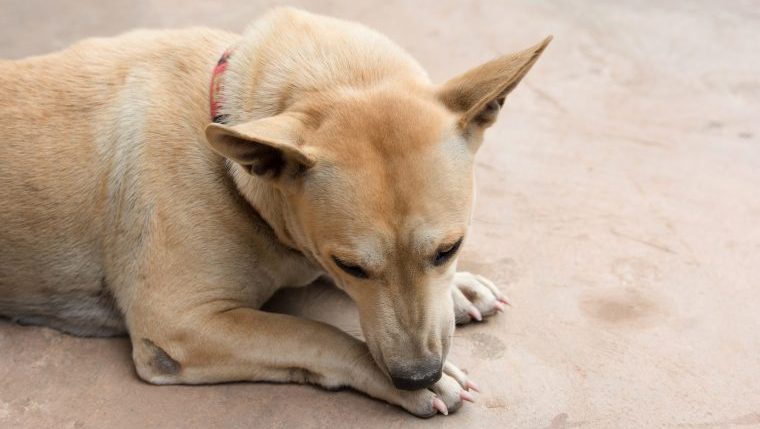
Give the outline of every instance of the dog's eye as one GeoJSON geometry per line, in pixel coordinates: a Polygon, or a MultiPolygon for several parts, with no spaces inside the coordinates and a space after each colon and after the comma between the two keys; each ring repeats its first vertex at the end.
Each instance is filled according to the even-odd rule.
{"type": "Polygon", "coordinates": [[[362,268],[360,266],[348,264],[333,256],[332,258],[335,263],[339,268],[345,272],[350,275],[358,278],[365,279],[369,277],[368,273],[362,268]]]}
{"type": "Polygon", "coordinates": [[[438,251],[433,262],[434,266],[441,266],[452,258],[457,252],[462,242],[462,237],[457,242],[452,245],[448,247],[438,251]]]}

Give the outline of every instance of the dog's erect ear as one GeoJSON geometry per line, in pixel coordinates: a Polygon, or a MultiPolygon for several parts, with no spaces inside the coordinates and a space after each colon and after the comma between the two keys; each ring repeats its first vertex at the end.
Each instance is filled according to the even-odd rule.
{"type": "Polygon", "coordinates": [[[213,123],[207,126],[205,132],[207,140],[212,149],[223,156],[243,166],[250,174],[275,180],[288,175],[292,176],[300,173],[314,165],[314,159],[301,148],[304,127],[302,121],[293,115],[281,114],[274,116],[233,126],[229,126],[213,123]]]}
{"type": "Polygon", "coordinates": [[[462,131],[467,132],[485,129],[494,123],[507,95],[513,90],[530,69],[552,39],[551,35],[534,46],[519,52],[503,56],[479,66],[446,82],[437,94],[440,100],[451,110],[460,114],[459,126],[462,131]]]}

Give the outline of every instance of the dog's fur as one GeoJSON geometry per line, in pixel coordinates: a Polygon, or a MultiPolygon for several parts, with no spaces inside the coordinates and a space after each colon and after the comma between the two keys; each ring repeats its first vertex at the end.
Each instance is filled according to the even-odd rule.
{"type": "Polygon", "coordinates": [[[457,245],[469,225],[473,194],[473,156],[506,97],[538,58],[550,39],[527,50],[496,59],[439,86],[433,86],[420,66],[387,38],[360,25],[289,9],[276,9],[257,21],[243,36],[201,28],[179,31],[137,31],[112,39],[89,39],[57,54],[0,63],[0,137],[0,313],[23,323],[48,325],[73,334],[96,336],[129,333],[133,347],[133,359],[139,376],[151,383],[208,383],[243,380],[315,383],[328,388],[349,386],[423,416],[458,408],[471,385],[462,372],[445,360],[455,324],[495,313],[504,298],[488,279],[455,271],[457,245]],[[306,285],[325,273],[358,304],[365,343],[322,323],[256,310],[280,288],[306,285]],[[227,124],[210,123],[208,88],[215,62],[227,48],[232,51],[220,95],[227,124]]]}

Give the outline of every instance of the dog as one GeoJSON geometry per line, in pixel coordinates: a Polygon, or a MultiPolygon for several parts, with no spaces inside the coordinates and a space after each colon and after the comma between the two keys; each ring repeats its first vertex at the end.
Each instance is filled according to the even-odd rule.
{"type": "Polygon", "coordinates": [[[242,36],[204,28],[170,31],[134,31],[115,38],[88,39],[58,53],[0,63],[1,124],[0,181],[0,314],[23,324],[45,325],[79,336],[129,335],[137,375],[150,384],[187,384],[250,381],[313,383],[328,389],[350,387],[424,417],[456,411],[477,386],[447,358],[454,327],[499,312],[508,301],[490,280],[455,268],[470,221],[474,195],[473,158],[508,95],[532,67],[552,37],[528,49],[490,61],[440,85],[433,85],[420,65],[386,37],[361,25],[284,7],[264,14],[242,36]],[[259,310],[279,288],[305,286],[326,275],[356,303],[365,342],[321,322],[259,310]]]}

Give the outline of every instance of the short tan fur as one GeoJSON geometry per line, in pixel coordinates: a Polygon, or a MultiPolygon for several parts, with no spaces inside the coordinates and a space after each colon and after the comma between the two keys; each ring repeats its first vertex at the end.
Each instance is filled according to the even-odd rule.
{"type": "Polygon", "coordinates": [[[447,358],[455,325],[496,313],[505,299],[491,281],[456,269],[457,251],[470,223],[473,195],[473,157],[506,98],[543,52],[550,38],[522,52],[498,58],[437,86],[411,57],[385,37],[361,25],[283,7],[265,14],[241,36],[203,28],[173,31],[135,31],[116,38],[85,40],[59,53],[0,63],[0,131],[0,314],[24,323],[47,325],[78,335],[130,334],[137,374],[150,383],[210,383],[242,380],[314,383],[329,388],[348,386],[400,406],[421,417],[458,409],[473,385],[447,358]],[[323,323],[258,310],[279,288],[305,286],[325,273],[357,303],[366,343],[323,323]],[[218,57],[227,49],[232,49],[220,96],[227,124],[210,123],[208,85],[218,57]]]}

